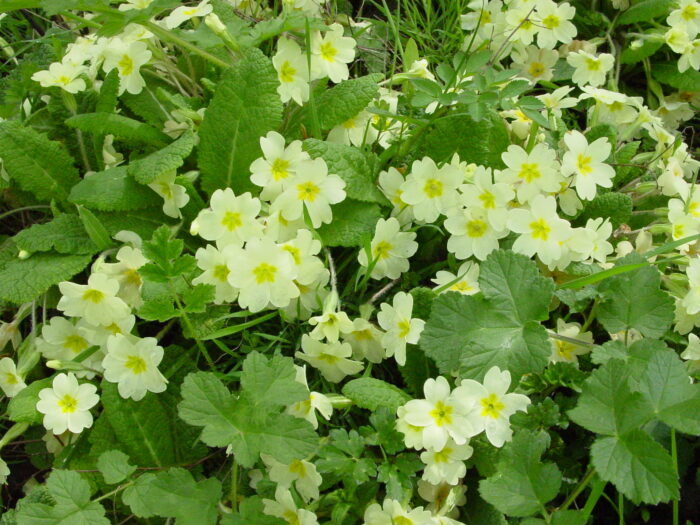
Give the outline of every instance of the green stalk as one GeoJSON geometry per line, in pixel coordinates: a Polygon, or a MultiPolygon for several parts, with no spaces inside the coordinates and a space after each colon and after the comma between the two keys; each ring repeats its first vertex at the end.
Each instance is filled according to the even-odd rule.
{"type": "MultiPolygon", "coordinates": [[[[678,478],[678,467],[677,450],[676,433],[675,428],[671,428],[671,451],[673,466],[675,473],[678,478]]],[[[680,496],[672,500],[672,507],[673,525],[679,525],[679,502],[680,496]]]]}
{"type": "Polygon", "coordinates": [[[163,41],[168,41],[192,52],[200,56],[213,64],[225,69],[230,67],[232,65],[225,62],[217,57],[181,38],[170,31],[164,29],[153,22],[149,21],[141,23],[141,24],[163,41]]]}

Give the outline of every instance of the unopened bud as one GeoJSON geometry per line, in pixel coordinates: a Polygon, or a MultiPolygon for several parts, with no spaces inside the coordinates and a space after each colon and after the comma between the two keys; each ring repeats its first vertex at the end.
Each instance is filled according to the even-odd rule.
{"type": "Polygon", "coordinates": [[[218,35],[224,33],[228,30],[219,17],[215,13],[211,13],[205,17],[204,22],[214,33],[218,35]]]}
{"type": "Polygon", "coordinates": [[[18,258],[22,260],[27,259],[31,255],[28,251],[24,250],[20,250],[17,256],[18,258]]]}
{"type": "Polygon", "coordinates": [[[190,233],[193,237],[194,236],[198,235],[200,228],[200,226],[197,220],[198,219],[194,219],[191,224],[190,229],[190,233]]]}

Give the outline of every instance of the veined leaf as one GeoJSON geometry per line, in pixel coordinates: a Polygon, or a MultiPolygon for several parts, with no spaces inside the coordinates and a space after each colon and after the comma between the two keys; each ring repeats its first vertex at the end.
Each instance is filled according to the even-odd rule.
{"type": "Polygon", "coordinates": [[[65,120],[66,125],[79,129],[85,132],[101,135],[111,134],[120,139],[131,140],[162,147],[170,141],[169,137],[159,130],[149,125],[133,119],[118,114],[105,112],[101,113],[88,113],[76,115],[65,120]]]}
{"type": "Polygon", "coordinates": [[[71,202],[85,206],[89,208],[101,211],[124,211],[137,210],[158,205],[161,201],[157,194],[149,188],[139,184],[128,174],[126,166],[120,166],[96,173],[85,178],[72,189],[69,198],[71,202]]]}
{"type": "Polygon", "coordinates": [[[95,253],[98,249],[90,239],[79,217],[72,214],[63,214],[46,223],[33,225],[21,231],[12,239],[18,248],[31,253],[55,250],[59,253],[68,254],[88,254],[95,253]]]}
{"type": "Polygon", "coordinates": [[[140,184],[148,184],[164,173],[175,170],[184,164],[184,160],[191,152],[194,146],[194,133],[190,130],[186,130],[182,136],[164,148],[153,153],[143,158],[131,162],[128,167],[128,173],[136,179],[140,184]]]}

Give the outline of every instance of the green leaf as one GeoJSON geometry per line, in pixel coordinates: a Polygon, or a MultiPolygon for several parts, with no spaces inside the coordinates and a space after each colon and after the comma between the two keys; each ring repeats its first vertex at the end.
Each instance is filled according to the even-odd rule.
{"type": "Polygon", "coordinates": [[[439,163],[450,161],[454,153],[459,153],[460,160],[496,168],[505,167],[500,156],[510,144],[509,136],[502,118],[490,109],[483,119],[477,122],[465,114],[448,116],[435,121],[418,145],[413,158],[428,156],[439,163]],[[465,140],[465,137],[478,137],[478,140],[465,140]]]}
{"type": "Polygon", "coordinates": [[[76,115],[65,120],[65,124],[71,127],[79,129],[82,131],[98,135],[103,135],[112,134],[115,138],[140,142],[157,146],[163,146],[170,141],[169,137],[159,130],[149,125],[133,119],[115,113],[107,112],[101,112],[99,113],[88,113],[76,115]]]}
{"type": "Polygon", "coordinates": [[[645,0],[632,6],[619,16],[617,20],[618,25],[625,25],[643,22],[648,22],[654,19],[667,15],[674,4],[674,0],[645,0]]]}
{"type": "Polygon", "coordinates": [[[103,382],[101,400],[104,410],[104,415],[112,427],[121,445],[121,449],[139,466],[148,467],[163,467],[176,464],[179,458],[178,447],[185,444],[175,442],[182,439],[175,413],[171,398],[163,394],[156,395],[151,393],[138,402],[128,399],[124,399],[119,395],[115,384],[103,382]]]}
{"type": "Polygon", "coordinates": [[[329,174],[336,174],[346,182],[345,189],[348,198],[364,202],[372,202],[384,205],[389,205],[388,201],[376,184],[375,175],[376,156],[365,153],[358,148],[342,144],[337,144],[313,139],[309,139],[304,142],[304,148],[312,158],[322,157],[327,164],[329,174]]]}
{"type": "Polygon", "coordinates": [[[91,255],[65,255],[52,252],[43,252],[34,254],[28,258],[23,260],[16,259],[8,263],[0,272],[0,299],[17,304],[28,302],[33,300],[46,291],[52,286],[62,281],[68,280],[83,270],[91,261],[91,255]]]}
{"type": "Polygon", "coordinates": [[[168,226],[164,225],[157,229],[153,234],[152,239],[143,243],[143,253],[151,262],[145,265],[139,270],[144,278],[156,282],[168,282],[170,279],[191,271],[196,268],[196,259],[190,255],[181,255],[185,243],[180,239],[171,239],[172,231],[168,226]]]}
{"type": "Polygon", "coordinates": [[[194,146],[194,135],[192,131],[188,129],[176,140],[164,148],[154,152],[143,158],[131,162],[128,167],[128,174],[135,178],[140,184],[148,184],[163,174],[175,170],[184,164],[184,160],[191,152],[194,146]]]}
{"type": "Polygon", "coordinates": [[[133,513],[138,517],[145,518],[156,516],[167,518],[176,518],[175,525],[213,525],[217,522],[218,514],[218,503],[221,497],[221,482],[215,478],[209,478],[199,482],[195,481],[191,473],[183,468],[172,468],[161,472],[144,474],[137,479],[134,485],[126,488],[122,496],[124,503],[130,506],[133,513]]]}
{"type": "Polygon", "coordinates": [[[647,434],[640,430],[634,430],[621,437],[598,437],[591,448],[592,463],[601,479],[614,483],[617,489],[629,499],[637,504],[641,502],[653,504],[679,498],[678,479],[670,454],[647,434]]]}
{"type": "Polygon", "coordinates": [[[242,394],[255,407],[284,407],[308,397],[308,389],[296,380],[296,371],[293,358],[276,355],[269,360],[263,355],[255,351],[247,355],[242,367],[241,382],[242,394]]]}
{"type": "Polygon", "coordinates": [[[109,521],[105,516],[105,509],[97,502],[90,501],[90,485],[76,472],[65,470],[53,470],[47,480],[46,485],[49,493],[55,501],[55,505],[50,505],[43,503],[31,503],[22,505],[16,514],[17,522],[26,525],[109,525],[109,521]]]}
{"type": "Polygon", "coordinates": [[[111,484],[119,483],[129,477],[137,468],[129,463],[129,456],[118,450],[111,450],[101,454],[97,461],[97,467],[102,474],[106,483],[111,484]]]}
{"type": "Polygon", "coordinates": [[[106,75],[101,85],[98,98],[95,109],[96,113],[111,113],[115,111],[118,102],[119,78],[118,70],[116,67],[106,75]]]}
{"type": "Polygon", "coordinates": [[[652,71],[652,75],[660,82],[675,88],[680,91],[696,91],[699,84],[700,86],[700,72],[691,68],[682,73],[678,71],[677,62],[673,62],[659,63],[655,62],[652,71]]]}
{"type": "Polygon", "coordinates": [[[511,442],[506,445],[499,460],[497,474],[479,482],[479,492],[484,499],[500,511],[510,516],[525,517],[538,513],[546,504],[557,495],[561,484],[561,473],[555,464],[541,461],[541,457],[549,445],[549,436],[544,432],[534,432],[525,430],[516,434],[511,442]]]}
{"type": "Polygon", "coordinates": [[[650,57],[660,49],[664,42],[660,40],[648,39],[642,41],[642,45],[634,49],[627,45],[623,50],[620,57],[620,62],[623,64],[634,64],[640,62],[645,58],[650,57]]]}
{"type": "Polygon", "coordinates": [[[609,218],[614,229],[630,220],[633,204],[631,198],[626,194],[610,192],[596,196],[592,201],[586,203],[583,211],[577,220],[582,226],[589,219],[598,217],[609,218]]]}
{"type": "Polygon", "coordinates": [[[190,425],[204,427],[200,439],[209,446],[222,447],[231,445],[239,463],[245,467],[252,467],[260,453],[268,453],[280,461],[286,462],[305,457],[315,450],[318,439],[311,425],[308,421],[279,413],[279,408],[269,405],[253,406],[247,398],[236,399],[213,373],[197,372],[188,375],[183,383],[182,390],[182,402],[178,405],[180,417],[190,425]]]}
{"type": "Polygon", "coordinates": [[[259,525],[284,525],[286,522],[280,518],[264,514],[263,508],[262,498],[258,496],[252,496],[244,499],[240,504],[238,509],[238,513],[234,514],[223,514],[221,521],[221,525],[248,525],[252,524],[259,525]]]}
{"type": "Polygon", "coordinates": [[[162,202],[156,193],[149,188],[139,184],[128,174],[126,166],[120,166],[96,173],[85,178],[72,188],[69,199],[73,203],[83,205],[89,208],[101,211],[122,211],[137,210],[157,205],[162,202]]]}
{"type": "Polygon", "coordinates": [[[406,403],[411,399],[409,395],[399,388],[391,384],[381,380],[369,377],[365,377],[352,380],[345,384],[342,389],[343,394],[354,402],[359,407],[375,411],[381,407],[385,407],[389,409],[394,413],[398,407],[406,403]]]}
{"type": "Polygon", "coordinates": [[[211,304],[214,300],[215,294],[215,286],[207,284],[199,284],[184,292],[182,297],[185,308],[183,309],[189,313],[201,313],[206,311],[207,306],[211,304]]]}
{"type": "Polygon", "coordinates": [[[54,250],[64,254],[93,254],[99,250],[88,236],[80,219],[77,215],[69,214],[62,214],[46,223],[33,225],[21,231],[11,239],[17,247],[30,253],[54,250]]]}
{"type": "MultiPolygon", "coordinates": [[[[639,378],[635,378],[634,388],[643,394],[646,399],[651,405],[657,418],[682,432],[694,435],[700,435],[700,388],[700,384],[691,383],[685,366],[676,353],[671,350],[661,350],[655,349],[650,354],[644,371],[639,378]]],[[[631,355],[636,356],[634,350],[631,355]]]]}
{"type": "Polygon", "coordinates": [[[384,76],[376,73],[367,76],[346,80],[322,93],[316,100],[316,105],[318,109],[318,118],[323,129],[330,129],[354,117],[367,107],[372,100],[378,95],[379,89],[377,84],[384,76]]]}
{"type": "Polygon", "coordinates": [[[612,359],[616,359],[625,361],[628,357],[628,353],[627,348],[622,341],[609,341],[599,346],[594,346],[591,352],[591,361],[596,364],[603,364],[612,359]]]}
{"type": "Polygon", "coordinates": [[[374,234],[377,222],[382,216],[379,206],[375,204],[365,203],[350,199],[346,199],[342,202],[333,206],[333,221],[329,224],[324,224],[317,230],[325,246],[337,246],[350,247],[361,246],[365,240],[368,244],[374,234]]]}
{"type": "Polygon", "coordinates": [[[430,316],[419,344],[426,354],[434,360],[442,373],[449,373],[459,368],[462,377],[481,379],[492,365],[511,371],[516,381],[523,374],[540,372],[546,366],[551,350],[549,339],[540,321],[547,319],[554,286],[552,281],[540,275],[535,263],[524,256],[508,251],[495,251],[481,264],[480,285],[483,295],[467,296],[453,292],[442,294],[434,300],[430,316]]]}
{"type": "MultiPolygon", "coordinates": [[[[664,336],[672,324],[674,317],[674,302],[671,296],[660,288],[661,280],[659,271],[653,266],[649,265],[631,271],[610,277],[600,283],[599,290],[606,299],[599,303],[597,318],[609,333],[614,333],[633,328],[638,330],[645,336],[651,338],[660,338],[664,336]]],[[[643,262],[643,258],[636,254],[631,254],[615,262],[617,266],[643,262]]]]}
{"type": "Polygon", "coordinates": [[[0,152],[2,152],[3,166],[10,178],[14,179],[23,190],[31,192],[41,201],[48,202],[52,200],[64,201],[67,197],[69,189],[80,180],[72,158],[62,144],[50,140],[44,135],[37,132],[31,128],[25,127],[14,121],[0,122],[0,152]]]}
{"type": "Polygon", "coordinates": [[[77,206],[79,216],[83,226],[89,237],[98,250],[105,250],[114,244],[106,228],[93,212],[81,205],[77,206]]]}
{"type": "Polygon", "coordinates": [[[624,362],[617,360],[611,360],[596,370],[595,370],[585,382],[576,407],[568,412],[569,417],[577,424],[595,433],[607,435],[621,435],[638,428],[653,417],[653,410],[649,403],[640,393],[631,391],[627,379],[629,372],[624,362]]]}
{"type": "Polygon", "coordinates": [[[10,420],[18,423],[22,422],[27,423],[41,423],[43,415],[36,410],[36,405],[39,400],[38,394],[42,389],[51,387],[52,378],[48,378],[32,382],[15,396],[9,400],[8,409],[8,416],[10,420]]]}
{"type": "Polygon", "coordinates": [[[198,164],[202,174],[202,187],[209,195],[216,189],[230,187],[238,194],[256,189],[249,179],[249,168],[251,163],[262,154],[259,142],[260,137],[279,126],[282,119],[282,104],[276,90],[279,84],[276,72],[270,60],[260,50],[253,48],[224,73],[206,113],[199,132],[198,164]]]}

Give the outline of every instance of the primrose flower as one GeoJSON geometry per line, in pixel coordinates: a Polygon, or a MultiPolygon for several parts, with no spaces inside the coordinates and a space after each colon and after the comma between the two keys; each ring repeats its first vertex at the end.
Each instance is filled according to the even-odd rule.
{"type": "Polygon", "coordinates": [[[391,167],[386,171],[380,172],[378,179],[378,186],[393,206],[391,216],[396,218],[402,226],[409,224],[413,221],[414,217],[412,209],[402,198],[403,191],[401,187],[405,181],[404,176],[395,167],[391,167]]]}
{"type": "MultiPolygon", "coordinates": [[[[294,403],[286,408],[286,413],[302,419],[309,421],[316,430],[318,427],[318,422],[315,413],[317,411],[328,421],[333,413],[333,407],[330,400],[324,394],[317,392],[309,392],[309,398],[294,403]]],[[[303,385],[308,389],[308,384],[306,378],[306,365],[302,366],[295,365],[296,373],[295,381],[303,385]]]]}
{"type": "Polygon", "coordinates": [[[103,263],[92,270],[106,275],[111,278],[115,279],[119,284],[119,290],[116,296],[122,299],[130,306],[134,308],[141,307],[142,301],[140,293],[143,282],[138,270],[149,261],[147,260],[140,249],[129,246],[122,246],[116,254],[117,263],[103,263]]]}
{"type": "Polygon", "coordinates": [[[472,407],[466,418],[469,424],[479,432],[485,430],[488,439],[493,446],[500,447],[512,438],[512,431],[509,424],[509,417],[518,411],[526,411],[530,401],[526,395],[512,393],[507,394],[512,379],[508,371],[502,371],[494,365],[485,375],[483,384],[471,379],[462,380],[461,384],[453,392],[453,396],[472,407]]]}
{"type": "Polygon", "coordinates": [[[231,245],[225,252],[228,263],[228,267],[236,270],[229,273],[228,280],[233,287],[239,289],[238,303],[242,308],[246,308],[252,312],[256,312],[271,306],[282,308],[288,305],[292,299],[298,297],[300,292],[294,281],[297,276],[297,271],[292,255],[268,238],[250,240],[243,249],[231,245]]]}
{"type": "Polygon", "coordinates": [[[353,323],[345,312],[341,311],[330,310],[324,311],[322,315],[310,318],[308,322],[315,327],[309,335],[314,339],[321,341],[325,338],[330,343],[334,343],[338,341],[341,333],[344,334],[350,333],[353,329],[353,323]]]}
{"type": "Polygon", "coordinates": [[[95,325],[108,325],[130,314],[130,308],[123,300],[116,296],[119,290],[119,282],[115,279],[111,278],[104,274],[98,272],[90,275],[87,285],[81,285],[66,281],[59,283],[59,289],[62,295],[56,309],[63,311],[65,315],[73,317],[82,317],[89,323],[95,325]]]}
{"type": "Polygon", "coordinates": [[[593,86],[599,86],[605,83],[606,75],[614,66],[614,56],[605,52],[597,56],[583,51],[568,53],[567,61],[575,70],[572,77],[572,81],[580,87],[589,84],[593,86]]]}
{"type": "Polygon", "coordinates": [[[473,295],[480,291],[478,280],[480,269],[477,263],[470,261],[465,261],[459,268],[456,274],[442,270],[437,272],[436,277],[431,280],[439,287],[443,287],[449,283],[454,283],[440,293],[455,291],[465,295],[473,295]]]}
{"type": "Polygon", "coordinates": [[[529,202],[537,195],[544,193],[557,192],[560,188],[561,176],[559,172],[559,165],[556,160],[556,153],[544,144],[537,144],[529,154],[521,146],[511,145],[502,155],[502,159],[507,167],[502,173],[505,182],[510,182],[517,185],[517,200],[522,204],[529,202]]]}
{"type": "Polygon", "coordinates": [[[0,458],[0,485],[2,485],[6,484],[8,476],[12,473],[11,472],[5,461],[0,458]]]}
{"type": "Polygon", "coordinates": [[[474,171],[471,184],[464,184],[459,187],[462,197],[462,202],[467,208],[474,207],[481,208],[486,211],[489,223],[497,230],[503,230],[506,224],[508,204],[514,199],[515,193],[509,184],[492,181],[500,177],[501,172],[497,170],[495,172],[489,168],[477,166],[474,171]]]}
{"type": "Polygon", "coordinates": [[[210,199],[210,209],[201,210],[196,219],[199,229],[198,234],[208,241],[216,241],[222,248],[229,245],[240,247],[247,241],[261,236],[263,228],[262,223],[257,218],[261,208],[260,201],[247,192],[237,197],[231,188],[216,189],[210,199]]]}
{"type": "MultiPolygon", "coordinates": [[[[379,219],[376,225],[375,234],[370,245],[370,250],[374,266],[371,273],[372,279],[380,279],[384,277],[395,279],[408,270],[409,266],[408,258],[415,254],[418,248],[418,244],[415,240],[416,232],[401,232],[400,222],[394,217],[387,219],[379,219]]],[[[369,267],[370,262],[366,250],[361,249],[358,254],[358,262],[365,268],[369,267]]]]}
{"type": "Polygon", "coordinates": [[[79,433],[84,429],[92,426],[93,418],[89,410],[99,402],[99,397],[96,393],[97,389],[93,384],[80,384],[72,373],[67,374],[61,373],[54,377],[52,387],[43,389],[38,393],[39,400],[36,406],[37,411],[44,414],[43,425],[55,434],[61,434],[68,430],[73,433],[79,433]]]}
{"type": "Polygon", "coordinates": [[[571,86],[563,86],[551,92],[536,96],[554,116],[561,117],[563,109],[568,109],[576,106],[578,102],[576,98],[567,96],[574,88],[571,86]]]}
{"type": "Polygon", "coordinates": [[[163,348],[157,345],[157,341],[154,337],[138,338],[118,334],[109,338],[107,344],[108,351],[102,362],[104,369],[104,376],[106,380],[118,384],[118,390],[121,397],[126,399],[130,398],[136,401],[143,399],[147,392],[161,393],[166,389],[167,381],[157,368],[163,357],[163,348]]]}
{"type": "Polygon", "coordinates": [[[148,184],[149,187],[164,199],[163,211],[168,217],[179,218],[183,217],[180,211],[188,202],[190,198],[184,187],[176,183],[176,173],[174,170],[169,172],[165,172],[148,184]]]}
{"type": "Polygon", "coordinates": [[[700,312],[700,258],[691,258],[688,266],[686,272],[688,278],[689,290],[685,296],[681,299],[681,304],[689,315],[693,315],[700,312]]]}
{"type": "Polygon", "coordinates": [[[440,214],[445,214],[450,209],[457,204],[459,194],[456,190],[464,180],[464,173],[454,166],[448,164],[439,169],[431,158],[425,157],[421,160],[417,160],[413,162],[410,173],[400,188],[402,201],[412,206],[412,210],[415,217],[418,221],[432,222],[436,221],[440,214]]]}
{"type": "Polygon", "coordinates": [[[444,482],[453,485],[458,484],[460,479],[466,474],[466,466],[464,462],[472,456],[473,452],[473,448],[467,443],[459,445],[455,443],[453,439],[449,439],[444,447],[439,451],[431,449],[425,451],[420,454],[420,459],[426,466],[423,474],[422,479],[432,484],[436,485],[444,482]]]}
{"type": "Polygon", "coordinates": [[[385,349],[381,342],[383,332],[378,329],[375,325],[362,318],[357,318],[353,320],[353,330],[343,335],[343,341],[351,345],[354,359],[366,359],[373,363],[380,363],[385,357],[385,349]]]}
{"type": "Polygon", "coordinates": [[[302,142],[297,140],[292,142],[285,148],[285,137],[274,131],[270,131],[266,136],[260,138],[260,145],[263,152],[263,157],[255,160],[250,167],[251,175],[250,179],[253,184],[262,187],[261,198],[269,201],[275,198],[293,183],[297,173],[307,167],[306,161],[310,160],[309,154],[302,150],[302,142]]]}
{"type": "Polygon", "coordinates": [[[590,144],[581,132],[573,130],[564,134],[564,141],[568,149],[562,160],[562,174],[574,176],[574,185],[580,198],[586,200],[594,200],[596,193],[596,186],[607,188],[612,187],[612,180],[615,175],[615,170],[604,162],[610,155],[612,147],[606,137],[599,138],[590,144]]]}
{"type": "Polygon", "coordinates": [[[103,71],[107,73],[116,68],[119,76],[119,95],[125,91],[131,94],[139,94],[145,85],[145,82],[140,73],[140,67],[146,64],[152,58],[152,53],[148,49],[147,44],[141,41],[126,42],[114,37],[104,51],[103,71]]]}
{"type": "Polygon", "coordinates": [[[554,197],[538,195],[532,201],[529,209],[514,209],[509,212],[508,228],[512,231],[520,234],[513,246],[513,251],[532,257],[536,253],[544,264],[550,265],[556,262],[562,254],[562,242],[568,238],[570,226],[568,222],[558,216],[556,209],[556,201],[554,197]]]}
{"type": "Polygon", "coordinates": [[[513,66],[519,70],[521,75],[529,79],[534,84],[540,81],[547,81],[552,79],[553,75],[553,69],[559,58],[558,52],[552,49],[542,49],[533,45],[522,48],[516,48],[512,55],[513,61],[513,66]]]}
{"type": "Polygon", "coordinates": [[[280,211],[285,220],[292,221],[304,216],[302,211],[306,208],[314,228],[319,228],[322,224],[332,222],[331,204],[336,204],[344,200],[346,196],[344,189],[347,184],[337,175],[328,173],[327,165],[321,157],[306,162],[295,178],[292,184],[272,203],[271,212],[280,211]]]}
{"type": "Polygon", "coordinates": [[[213,7],[209,3],[210,0],[204,0],[196,6],[180,6],[175,9],[163,20],[164,24],[167,29],[173,29],[179,26],[186,21],[196,17],[203,17],[209,14],[213,11],[213,7]]]}
{"type": "Polygon", "coordinates": [[[277,43],[277,52],[272,58],[272,62],[277,74],[280,84],[277,89],[283,103],[293,100],[301,106],[309,99],[309,70],[306,56],[296,42],[287,38],[281,37],[277,43]]]}
{"type": "Polygon", "coordinates": [[[268,468],[270,480],[278,484],[278,487],[288,489],[293,484],[304,501],[306,502],[319,499],[319,487],[322,481],[322,477],[318,473],[315,465],[309,461],[303,460],[294,460],[288,464],[282,463],[278,461],[273,457],[267,454],[261,454],[261,458],[268,468]]]}
{"type": "Polygon", "coordinates": [[[530,4],[516,4],[506,12],[505,17],[506,33],[512,36],[514,42],[518,42],[524,45],[528,45],[532,43],[535,36],[542,28],[539,24],[535,23],[535,14],[530,4]]]}
{"type": "Polygon", "coordinates": [[[358,373],[365,367],[362,363],[349,359],[352,354],[352,349],[348,343],[342,343],[338,342],[326,344],[311,338],[308,334],[303,334],[301,344],[303,352],[296,352],[294,356],[307,362],[312,366],[320,371],[324,378],[330,382],[337,383],[344,379],[348,375],[353,375],[358,373]]]}
{"type": "Polygon", "coordinates": [[[387,332],[382,336],[382,343],[386,349],[386,357],[394,356],[398,365],[404,366],[406,358],[406,344],[417,344],[425,325],[425,321],[417,318],[412,318],[413,298],[409,293],[399,292],[394,297],[391,305],[384,303],[380,304],[380,311],[377,315],[379,326],[387,332]]]}
{"type": "Polygon", "coordinates": [[[22,390],[26,387],[26,383],[24,382],[23,378],[18,375],[17,369],[14,361],[10,357],[5,357],[0,360],[0,387],[7,397],[11,398],[18,394],[22,390]]]}
{"type": "Polygon", "coordinates": [[[424,510],[422,506],[414,509],[406,508],[397,500],[386,498],[381,506],[379,503],[373,503],[366,508],[364,516],[364,525],[435,525],[432,514],[428,511],[424,510]]]}
{"type": "Polygon", "coordinates": [[[284,487],[278,486],[275,492],[275,500],[263,499],[263,512],[268,515],[277,517],[282,519],[290,525],[318,525],[318,521],[316,516],[313,512],[303,509],[298,509],[295,503],[290,491],[284,487]]]}
{"type": "Polygon", "coordinates": [[[509,233],[505,226],[504,222],[500,229],[495,229],[489,218],[488,213],[485,209],[475,206],[451,210],[444,224],[446,230],[451,234],[447,244],[448,251],[455,254],[458,259],[466,259],[473,256],[480,260],[485,260],[488,255],[499,247],[499,239],[506,237],[509,233]]]}
{"type": "Polygon", "coordinates": [[[444,377],[440,376],[435,379],[429,378],[424,385],[424,399],[414,399],[403,405],[405,411],[403,418],[408,424],[422,428],[422,439],[424,448],[440,451],[445,447],[450,438],[458,445],[464,445],[468,438],[477,434],[484,428],[480,426],[475,427],[467,417],[470,412],[473,401],[450,391],[449,384],[444,377]]]}
{"type": "Polygon", "coordinates": [[[238,290],[231,286],[228,281],[228,277],[231,272],[226,255],[222,251],[211,245],[208,245],[204,248],[199,248],[195,255],[197,262],[197,266],[204,272],[192,280],[193,285],[202,284],[209,284],[215,286],[215,296],[214,303],[219,304],[234,302],[238,295],[238,290]]]}
{"type": "Polygon", "coordinates": [[[688,371],[690,374],[694,374],[700,370],[700,338],[691,332],[688,336],[688,344],[684,351],[680,355],[681,358],[687,361],[688,371]]]}
{"type": "Polygon", "coordinates": [[[665,22],[671,27],[683,27],[687,32],[690,38],[695,38],[700,31],[700,4],[695,0],[680,0],[676,9],[671,12],[665,22]]]}
{"type": "Polygon", "coordinates": [[[325,33],[313,32],[311,36],[311,80],[319,79],[327,76],[333,83],[338,83],[349,78],[348,63],[352,62],[355,57],[355,47],[356,43],[353,38],[343,36],[343,27],[337,23],[333,23],[325,33]]]}
{"type": "Polygon", "coordinates": [[[140,10],[149,7],[153,0],[126,0],[126,3],[119,4],[118,9],[121,11],[126,11],[136,9],[140,10]]]}
{"type": "MultiPolygon", "coordinates": [[[[92,346],[102,346],[107,338],[101,338],[98,334],[105,332],[112,334],[112,330],[104,326],[94,326],[81,319],[75,323],[57,315],[42,327],[42,336],[36,339],[36,347],[45,359],[50,360],[71,361],[81,353],[92,346]]],[[[103,356],[102,351],[98,351],[81,362],[84,367],[92,370],[84,370],[75,372],[76,376],[90,379],[95,376],[95,371],[102,371],[101,361],[103,356]]],[[[113,324],[119,329],[118,324],[127,323],[129,331],[135,320],[133,314],[120,319],[113,324]]]]}
{"type": "Polygon", "coordinates": [[[86,89],[86,83],[80,76],[85,72],[85,68],[81,65],[77,65],[69,62],[55,62],[49,65],[49,69],[35,72],[32,76],[31,79],[40,83],[41,87],[50,87],[57,86],[69,93],[75,94],[86,89]]]}
{"type": "Polygon", "coordinates": [[[550,357],[550,362],[559,362],[578,363],[577,357],[590,352],[593,340],[592,332],[581,332],[581,325],[577,323],[567,323],[562,319],[557,319],[557,334],[568,338],[582,341],[591,344],[587,345],[583,344],[579,345],[572,342],[560,339],[551,338],[552,353],[550,357]]]}
{"type": "Polygon", "coordinates": [[[567,2],[557,4],[555,1],[541,0],[537,3],[536,13],[536,17],[539,18],[541,27],[537,35],[537,41],[540,48],[549,49],[554,49],[558,42],[565,44],[570,43],[577,34],[577,28],[571,21],[574,17],[576,13],[576,9],[567,2]]]}
{"type": "Polygon", "coordinates": [[[321,260],[317,256],[321,249],[322,245],[318,239],[314,239],[312,234],[307,228],[300,228],[297,232],[296,238],[289,240],[281,245],[283,250],[291,254],[297,271],[296,284],[309,285],[328,275],[328,271],[321,260]]]}

